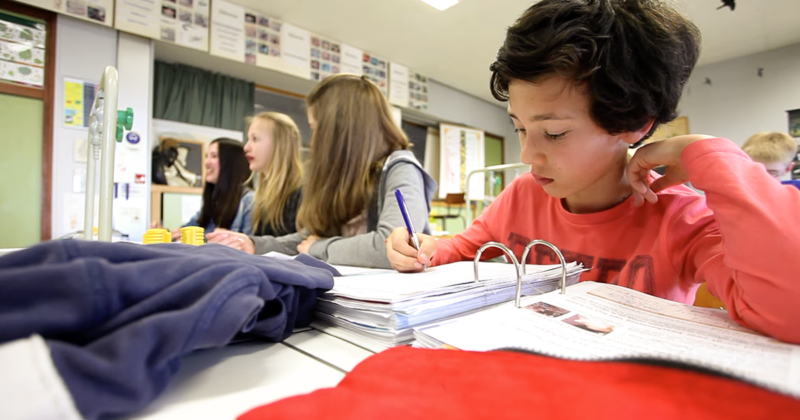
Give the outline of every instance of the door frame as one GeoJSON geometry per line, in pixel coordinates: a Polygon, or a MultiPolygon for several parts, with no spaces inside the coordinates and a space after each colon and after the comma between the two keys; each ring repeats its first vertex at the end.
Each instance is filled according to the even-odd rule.
{"type": "Polygon", "coordinates": [[[43,88],[31,87],[12,83],[0,82],[0,93],[37,99],[41,99],[43,103],[43,123],[41,179],[41,205],[40,238],[43,242],[52,238],[52,182],[54,114],[55,98],[55,70],[57,17],[56,13],[32,7],[15,2],[3,2],[0,8],[11,12],[45,21],[46,27],[45,50],[45,78],[43,88]]]}

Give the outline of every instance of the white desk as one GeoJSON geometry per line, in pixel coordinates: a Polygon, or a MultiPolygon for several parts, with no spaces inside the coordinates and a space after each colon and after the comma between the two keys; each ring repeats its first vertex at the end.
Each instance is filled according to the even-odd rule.
{"type": "Polygon", "coordinates": [[[334,386],[343,378],[344,373],[289,347],[279,343],[246,342],[221,348],[199,351],[182,359],[180,368],[163,393],[143,410],[124,418],[129,419],[233,419],[251,409],[286,397],[308,393],[317,389],[334,386]]]}
{"type": "Polygon", "coordinates": [[[373,353],[347,342],[315,330],[311,330],[294,334],[284,343],[245,342],[221,348],[198,351],[182,359],[180,368],[163,393],[144,409],[123,419],[151,420],[182,419],[233,419],[251,409],[291,396],[309,393],[317,389],[336,386],[348,370],[373,353]]]}
{"type": "Polygon", "coordinates": [[[294,334],[284,341],[285,344],[294,348],[308,355],[321,360],[345,372],[349,372],[360,362],[373,354],[373,352],[336,337],[330,335],[317,330],[310,330],[294,334]]]}

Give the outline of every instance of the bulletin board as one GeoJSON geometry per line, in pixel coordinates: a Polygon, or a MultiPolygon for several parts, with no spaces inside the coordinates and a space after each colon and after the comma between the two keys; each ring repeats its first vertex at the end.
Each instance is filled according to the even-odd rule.
{"type": "Polygon", "coordinates": [[[449,193],[466,192],[469,187],[469,200],[483,200],[485,195],[485,176],[473,176],[468,187],[466,184],[467,174],[476,169],[485,168],[484,131],[462,126],[446,124],[440,124],[440,171],[438,195],[441,200],[449,193]]]}

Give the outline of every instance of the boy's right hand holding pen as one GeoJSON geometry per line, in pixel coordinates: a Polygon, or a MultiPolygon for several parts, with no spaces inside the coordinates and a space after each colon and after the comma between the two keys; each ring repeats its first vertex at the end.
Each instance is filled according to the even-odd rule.
{"type": "Polygon", "coordinates": [[[393,230],[392,234],[386,239],[387,256],[393,268],[400,272],[419,272],[424,270],[424,268],[430,266],[432,258],[436,250],[436,243],[435,238],[429,235],[418,233],[416,235],[420,244],[419,252],[414,246],[410,235],[408,229],[400,227],[393,230]]]}

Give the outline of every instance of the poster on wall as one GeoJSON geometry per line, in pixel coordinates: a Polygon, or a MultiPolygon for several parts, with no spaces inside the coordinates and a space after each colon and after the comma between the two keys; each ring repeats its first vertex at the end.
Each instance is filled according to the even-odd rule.
{"type": "Polygon", "coordinates": [[[310,33],[306,30],[284,22],[282,27],[281,37],[282,49],[283,67],[275,69],[283,72],[307,79],[310,79],[310,33]]]}
{"type": "Polygon", "coordinates": [[[787,111],[788,119],[788,131],[792,137],[800,138],[800,109],[791,110],[787,111]]]}
{"type": "Polygon", "coordinates": [[[311,35],[310,59],[311,79],[317,81],[323,80],[331,75],[340,73],[341,65],[341,43],[330,39],[320,35],[311,35]]]}
{"type": "Polygon", "coordinates": [[[245,62],[245,47],[246,43],[244,23],[245,19],[245,11],[243,7],[221,0],[215,0],[212,5],[212,9],[210,23],[210,45],[209,54],[241,62],[245,62]]]}
{"type": "Polygon", "coordinates": [[[17,0],[17,1],[44,9],[89,21],[111,27],[114,20],[114,0],[17,0]]]}
{"type": "Polygon", "coordinates": [[[248,64],[257,65],[264,67],[270,67],[275,65],[274,63],[282,60],[281,51],[281,30],[283,22],[279,19],[250,10],[246,10],[244,18],[246,46],[245,44],[245,60],[248,64]]]}
{"type": "Polygon", "coordinates": [[[90,120],[91,111],[99,84],[70,78],[64,78],[64,84],[63,123],[65,127],[80,128],[89,128],[90,120]]]}
{"type": "Polygon", "coordinates": [[[203,51],[208,51],[209,0],[118,0],[117,5],[117,17],[115,23],[116,29],[146,37],[160,40],[203,51]]]}
{"type": "Polygon", "coordinates": [[[409,95],[408,100],[408,107],[413,109],[424,110],[428,110],[428,78],[420,73],[412,72],[409,77],[408,92],[409,95]]]}
{"type": "Polygon", "coordinates": [[[44,79],[45,41],[46,29],[44,24],[10,15],[0,13],[0,79],[17,83],[43,87],[44,79]]]}
{"type": "Polygon", "coordinates": [[[466,185],[467,177],[472,170],[485,168],[484,143],[484,131],[446,124],[440,124],[440,160],[439,198],[443,199],[449,193],[455,193],[466,192],[469,187],[469,200],[483,200],[485,195],[485,180],[482,174],[473,175],[468,186],[466,185]]]}
{"type": "Polygon", "coordinates": [[[379,87],[383,94],[388,96],[388,81],[387,83],[388,70],[387,61],[364,51],[362,61],[362,69],[365,76],[379,87]]]}
{"type": "Polygon", "coordinates": [[[389,100],[392,104],[405,107],[408,106],[409,72],[407,67],[395,62],[390,62],[389,95],[389,100]]]}
{"type": "Polygon", "coordinates": [[[345,44],[341,44],[341,73],[354,74],[361,76],[363,73],[362,64],[363,51],[355,47],[345,44]]]}
{"type": "Polygon", "coordinates": [[[278,71],[306,79],[310,78],[309,63],[309,32],[286,23],[279,19],[253,10],[244,10],[241,20],[244,34],[243,43],[244,61],[249,64],[278,71]]]}

